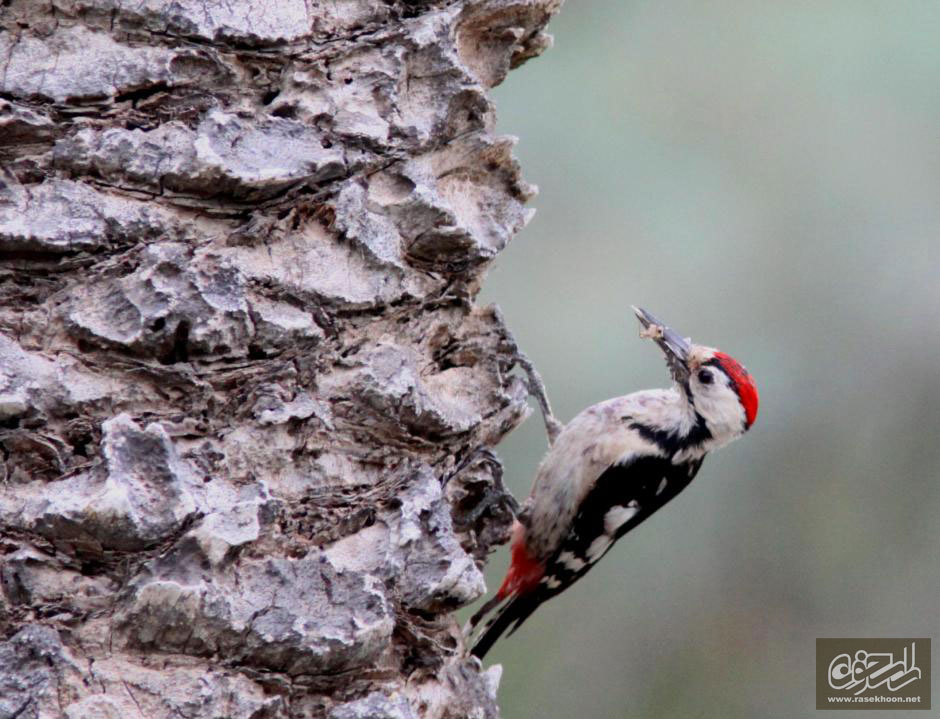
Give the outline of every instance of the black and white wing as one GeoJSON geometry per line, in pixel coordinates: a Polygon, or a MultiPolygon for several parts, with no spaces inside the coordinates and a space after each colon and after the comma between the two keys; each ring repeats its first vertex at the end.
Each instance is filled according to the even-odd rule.
{"type": "Polygon", "coordinates": [[[536,589],[509,600],[488,626],[473,648],[473,654],[481,658],[499,637],[511,626],[510,635],[541,604],[564,590],[583,576],[597,563],[618,539],[641,523],[676,496],[691,482],[701,466],[702,458],[681,464],[673,464],[666,457],[641,455],[626,463],[613,465],[603,472],[581,504],[570,530],[547,561],[544,573],[536,589]]]}

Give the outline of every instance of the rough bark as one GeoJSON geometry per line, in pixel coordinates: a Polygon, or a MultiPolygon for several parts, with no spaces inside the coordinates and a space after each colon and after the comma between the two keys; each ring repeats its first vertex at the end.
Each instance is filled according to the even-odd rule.
{"type": "Polygon", "coordinates": [[[452,612],[484,592],[480,565],[492,543],[503,541],[512,515],[491,448],[527,413],[525,383],[512,373],[516,350],[497,313],[474,302],[485,267],[526,221],[532,189],[521,179],[508,138],[495,137],[488,89],[549,44],[542,30],[561,0],[331,0],[191,0],[7,0],[0,5],[0,610],[0,717],[115,717],[496,717],[495,675],[466,657],[452,612]]]}

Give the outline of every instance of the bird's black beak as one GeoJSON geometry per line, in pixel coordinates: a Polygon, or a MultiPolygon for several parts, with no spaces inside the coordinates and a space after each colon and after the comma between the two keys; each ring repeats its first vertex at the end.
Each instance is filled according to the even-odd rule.
{"type": "Polygon", "coordinates": [[[665,354],[667,363],[674,379],[681,384],[688,379],[690,372],[688,361],[691,348],[690,342],[653,315],[642,308],[632,307],[643,328],[641,336],[652,338],[658,344],[665,354]]]}

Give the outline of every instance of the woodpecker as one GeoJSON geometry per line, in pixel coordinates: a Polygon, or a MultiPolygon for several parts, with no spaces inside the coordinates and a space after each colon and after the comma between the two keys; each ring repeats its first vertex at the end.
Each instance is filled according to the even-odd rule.
{"type": "Polygon", "coordinates": [[[601,402],[584,410],[560,431],[538,468],[531,491],[512,529],[510,568],[496,594],[470,620],[470,633],[497,608],[471,651],[481,659],[511,624],[513,633],[539,605],[565,590],[589,571],[618,540],[675,497],[694,479],[707,453],[741,437],[754,423],[758,408],[758,393],[753,379],[741,363],[721,351],[689,342],[642,308],[633,308],[642,327],[640,335],[654,340],[663,351],[674,382],[673,388],[642,391],[601,402]]]}

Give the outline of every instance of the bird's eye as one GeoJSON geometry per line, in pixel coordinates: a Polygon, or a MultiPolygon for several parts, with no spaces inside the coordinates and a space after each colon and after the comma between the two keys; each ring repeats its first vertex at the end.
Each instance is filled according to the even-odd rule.
{"type": "Polygon", "coordinates": [[[714,378],[712,373],[708,370],[702,369],[698,374],[699,383],[707,385],[712,383],[714,378]]]}

